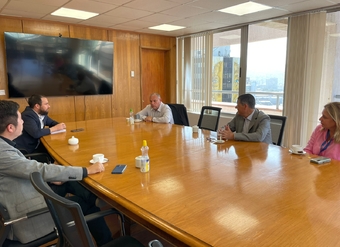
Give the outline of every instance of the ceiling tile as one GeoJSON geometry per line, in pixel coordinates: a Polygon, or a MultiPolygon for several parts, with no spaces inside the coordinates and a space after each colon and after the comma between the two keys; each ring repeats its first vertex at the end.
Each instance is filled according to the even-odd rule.
{"type": "Polygon", "coordinates": [[[310,0],[308,1],[300,2],[293,4],[288,5],[284,5],[282,6],[283,8],[293,12],[296,12],[303,11],[307,9],[315,9],[320,8],[326,6],[332,6],[333,4],[327,1],[325,2],[321,0],[310,0]]]}
{"type": "Polygon", "coordinates": [[[44,15],[45,14],[29,12],[20,10],[16,10],[6,9],[2,11],[1,14],[5,16],[20,17],[31,18],[35,19],[39,19],[43,17],[44,15]]]}
{"type": "Polygon", "coordinates": [[[164,24],[168,24],[174,21],[176,21],[182,19],[181,17],[177,17],[163,14],[154,14],[147,16],[139,19],[139,20],[152,22],[164,24]]]}
{"type": "Polygon", "coordinates": [[[60,22],[73,23],[79,23],[83,20],[73,18],[69,18],[57,16],[50,15],[46,15],[46,16],[42,18],[43,20],[56,21],[60,22]]]}
{"type": "Polygon", "coordinates": [[[169,0],[167,1],[174,2],[180,4],[191,3],[189,2],[193,2],[196,0],[169,0]]]}
{"type": "Polygon", "coordinates": [[[208,0],[210,1],[204,0],[196,0],[198,1],[194,1],[187,4],[190,6],[194,6],[211,10],[217,10],[221,9],[226,8],[233,5],[231,2],[232,1],[218,0],[208,0]]]}
{"type": "Polygon", "coordinates": [[[123,5],[129,2],[131,2],[131,0],[91,0],[91,1],[103,3],[113,4],[119,6],[123,5]]]}
{"type": "Polygon", "coordinates": [[[202,8],[190,6],[188,5],[181,5],[181,6],[167,10],[161,12],[161,13],[176,16],[183,17],[190,17],[195,15],[204,13],[211,12],[210,10],[202,8]]]}
{"type": "Polygon", "coordinates": [[[135,0],[123,5],[126,7],[143,10],[148,10],[148,11],[152,10],[152,12],[157,12],[172,8],[177,6],[177,4],[176,3],[164,0],[156,0],[158,1],[152,0],[135,0]]]}
{"type": "Polygon", "coordinates": [[[136,27],[136,29],[145,28],[146,28],[156,25],[157,23],[142,21],[138,20],[134,20],[134,21],[125,22],[124,25],[130,25],[136,27]]]}
{"type": "Polygon", "coordinates": [[[149,11],[139,10],[129,8],[125,7],[119,7],[117,8],[112,10],[105,13],[107,15],[120,17],[124,17],[133,19],[137,19],[143,17],[151,15],[153,13],[149,11]]]}
{"type": "Polygon", "coordinates": [[[86,24],[95,25],[97,22],[102,28],[102,26],[109,27],[113,25],[124,23],[130,21],[130,19],[126,18],[118,17],[114,17],[106,15],[100,15],[87,20],[82,21],[81,24],[88,25],[86,24]]]}
{"type": "Polygon", "coordinates": [[[13,1],[13,0],[9,2],[5,9],[6,10],[10,10],[27,12],[27,15],[30,15],[30,13],[43,14],[48,14],[54,11],[57,7],[55,6],[40,4],[36,2],[22,1],[13,1]]]}
{"type": "Polygon", "coordinates": [[[63,6],[63,7],[68,8],[86,11],[97,13],[104,13],[108,11],[118,7],[117,5],[112,4],[104,3],[88,0],[73,0],[71,1],[63,6]]]}

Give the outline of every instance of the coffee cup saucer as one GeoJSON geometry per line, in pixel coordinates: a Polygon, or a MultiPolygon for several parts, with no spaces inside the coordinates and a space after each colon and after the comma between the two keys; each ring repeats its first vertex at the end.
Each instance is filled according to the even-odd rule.
{"type": "Polygon", "coordinates": [[[296,152],[291,150],[288,151],[293,154],[302,155],[306,154],[306,152],[304,151],[300,151],[296,152]]]}
{"type": "Polygon", "coordinates": [[[225,142],[224,140],[216,140],[212,143],[217,144],[221,144],[225,142]]]}
{"type": "MultiPolygon", "coordinates": [[[[108,162],[108,159],[106,158],[103,159],[105,160],[101,163],[105,163],[108,162]]],[[[95,163],[92,158],[90,161],[91,164],[94,164],[95,163]]]]}
{"type": "Polygon", "coordinates": [[[142,122],[142,119],[135,119],[134,121],[135,123],[142,122]]]}

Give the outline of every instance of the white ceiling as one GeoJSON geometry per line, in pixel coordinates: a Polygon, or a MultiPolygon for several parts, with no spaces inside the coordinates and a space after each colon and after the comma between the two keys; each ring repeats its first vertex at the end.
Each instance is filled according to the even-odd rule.
{"type": "Polygon", "coordinates": [[[273,9],[259,12],[242,16],[236,16],[229,14],[218,12],[217,10],[241,3],[247,2],[247,0],[0,0],[0,15],[12,16],[37,19],[80,24],[119,30],[123,30],[172,36],[180,36],[223,27],[281,16],[289,15],[293,13],[339,5],[340,0],[255,0],[254,2],[265,4],[273,7],[273,9]],[[71,18],[58,17],[49,15],[59,7],[63,7],[99,13],[99,15],[87,20],[79,20],[71,18]],[[151,26],[161,25],[159,24],[170,24],[174,25],[185,26],[185,29],[170,32],[147,29],[151,26]]]}

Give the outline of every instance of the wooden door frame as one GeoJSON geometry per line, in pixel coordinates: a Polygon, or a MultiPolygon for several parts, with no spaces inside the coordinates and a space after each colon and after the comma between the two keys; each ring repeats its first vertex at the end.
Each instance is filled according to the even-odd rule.
{"type": "MultiPolygon", "coordinates": [[[[163,51],[166,53],[163,55],[168,55],[171,51],[171,49],[169,48],[161,48],[155,47],[141,46],[140,49],[140,73],[141,77],[140,84],[140,105],[142,110],[143,108],[143,89],[142,85],[143,85],[142,77],[143,79],[142,62],[143,62],[142,58],[142,54],[143,50],[154,50],[163,51]]],[[[164,58],[167,65],[165,73],[166,77],[166,86],[165,84],[167,95],[163,98],[166,98],[170,100],[171,98],[170,92],[172,91],[170,89],[171,85],[170,76],[171,68],[170,59],[170,55],[164,58]]],[[[163,96],[161,94],[161,97],[163,97],[163,96]]]]}

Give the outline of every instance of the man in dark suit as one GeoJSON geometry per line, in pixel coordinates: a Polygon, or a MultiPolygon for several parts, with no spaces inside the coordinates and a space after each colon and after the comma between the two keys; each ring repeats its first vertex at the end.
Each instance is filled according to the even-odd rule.
{"type": "Polygon", "coordinates": [[[22,119],[24,120],[23,131],[22,135],[15,139],[16,144],[18,149],[25,149],[29,153],[39,152],[43,152],[47,153],[46,149],[40,142],[40,137],[51,134],[53,132],[62,130],[67,128],[64,123],[59,123],[48,116],[50,106],[48,101],[46,97],[39,95],[32,95],[28,100],[29,105],[22,113],[22,119]],[[45,126],[50,127],[45,129],[45,126]]]}
{"type": "Polygon", "coordinates": [[[249,94],[243,94],[238,97],[237,105],[235,107],[238,111],[232,121],[220,129],[219,132],[222,136],[223,139],[237,140],[244,141],[265,142],[269,144],[272,144],[271,130],[270,125],[270,117],[263,112],[255,108],[255,99],[253,95],[249,94]]]}

